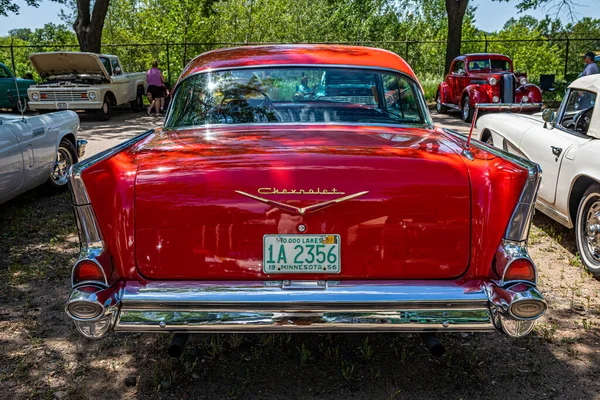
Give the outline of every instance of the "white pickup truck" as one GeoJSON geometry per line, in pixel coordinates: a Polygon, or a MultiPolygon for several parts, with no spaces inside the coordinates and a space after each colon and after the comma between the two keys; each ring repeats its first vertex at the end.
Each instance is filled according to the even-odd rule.
{"type": "Polygon", "coordinates": [[[99,120],[106,120],[110,119],[112,107],[129,103],[133,111],[137,112],[143,110],[143,96],[147,89],[147,81],[145,72],[133,73],[123,72],[118,56],[79,52],[50,52],[32,54],[29,59],[38,73],[45,81],[41,84],[30,86],[28,90],[29,107],[40,112],[55,110],[83,110],[95,112],[99,120]]]}

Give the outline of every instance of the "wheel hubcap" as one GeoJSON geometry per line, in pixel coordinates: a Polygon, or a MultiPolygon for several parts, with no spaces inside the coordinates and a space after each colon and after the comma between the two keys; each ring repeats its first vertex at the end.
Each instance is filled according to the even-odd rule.
{"type": "Polygon", "coordinates": [[[469,114],[469,102],[467,101],[464,102],[463,111],[463,115],[464,119],[467,119],[469,114]]]}
{"type": "Polygon", "coordinates": [[[72,157],[69,151],[63,147],[59,147],[56,160],[52,171],[50,177],[53,182],[57,185],[61,186],[66,184],[68,179],[68,173],[69,169],[73,163],[72,161],[72,157]]]}
{"type": "Polygon", "coordinates": [[[107,113],[108,111],[108,104],[106,103],[103,104],[103,109],[104,113],[107,113]]]}
{"type": "Polygon", "coordinates": [[[436,107],[437,111],[440,111],[441,107],[441,100],[439,94],[436,100],[436,107]]]}
{"type": "Polygon", "coordinates": [[[585,243],[590,254],[594,261],[600,262],[600,200],[597,200],[590,208],[587,213],[586,222],[584,229],[585,243]]]}

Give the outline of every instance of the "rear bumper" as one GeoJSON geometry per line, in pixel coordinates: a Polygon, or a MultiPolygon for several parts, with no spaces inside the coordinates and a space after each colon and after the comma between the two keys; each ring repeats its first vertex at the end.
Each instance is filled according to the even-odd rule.
{"type": "Polygon", "coordinates": [[[118,283],[109,288],[95,291],[74,289],[67,305],[67,313],[74,319],[81,333],[89,337],[101,337],[110,330],[133,332],[193,332],[280,331],[341,332],[378,331],[423,332],[484,332],[502,329],[502,319],[515,319],[510,314],[511,302],[525,299],[543,302],[544,311],[546,306],[542,296],[533,285],[525,285],[527,290],[515,293],[492,282],[469,282],[460,284],[452,281],[394,281],[298,282],[281,281],[259,282],[192,282],[156,281],[144,284],[129,281],[118,283]],[[102,305],[103,312],[93,319],[81,320],[69,313],[69,305],[77,301],[95,302],[102,305]]]}
{"type": "Polygon", "coordinates": [[[542,103],[482,103],[477,105],[478,109],[482,111],[509,111],[513,112],[532,111],[537,111],[541,110],[542,103]]]}

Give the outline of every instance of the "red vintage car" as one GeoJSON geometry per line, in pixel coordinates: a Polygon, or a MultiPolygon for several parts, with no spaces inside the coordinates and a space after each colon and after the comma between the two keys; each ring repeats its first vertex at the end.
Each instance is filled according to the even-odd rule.
{"type": "Polygon", "coordinates": [[[540,111],[542,104],[542,94],[540,88],[533,84],[528,83],[526,74],[514,74],[512,61],[509,57],[499,54],[471,54],[459,56],[453,61],[449,71],[444,80],[439,86],[436,96],[436,109],[438,113],[445,113],[450,109],[460,110],[462,119],[468,123],[472,120],[475,107],[487,111],[540,111]]]}
{"type": "Polygon", "coordinates": [[[368,331],[422,332],[431,350],[439,354],[441,347],[434,332],[478,332],[499,330],[515,338],[528,334],[547,306],[536,286],[536,269],[525,247],[540,179],[539,166],[479,142],[467,144],[465,136],[433,126],[419,82],[406,61],[389,51],[360,47],[305,45],[220,49],[199,56],[188,65],[176,85],[163,129],[154,129],[73,166],[71,177],[72,197],[83,249],[71,275],[73,288],[65,309],[85,338],[99,338],[110,332],[175,332],[172,354],[178,354],[188,332],[345,332],[368,331]]]}

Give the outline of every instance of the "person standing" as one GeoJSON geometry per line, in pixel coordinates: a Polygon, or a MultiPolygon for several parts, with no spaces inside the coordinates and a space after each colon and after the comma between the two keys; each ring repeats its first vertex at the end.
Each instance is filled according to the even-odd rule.
{"type": "Polygon", "coordinates": [[[165,79],[163,74],[158,68],[158,61],[153,61],[151,69],[147,71],[148,93],[148,98],[151,104],[147,111],[147,114],[150,115],[152,109],[154,108],[156,112],[156,115],[159,115],[164,105],[164,83],[165,79]]]}
{"type": "Polygon", "coordinates": [[[591,75],[599,73],[599,69],[597,64],[596,64],[594,60],[595,58],[595,53],[591,51],[590,51],[586,53],[584,57],[584,61],[586,65],[583,71],[580,75],[580,77],[585,76],[591,75]]]}

